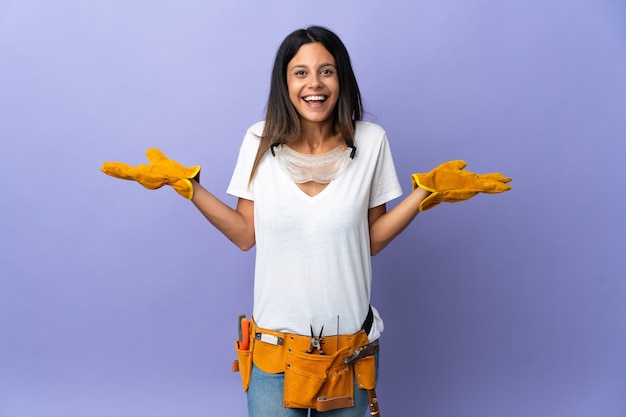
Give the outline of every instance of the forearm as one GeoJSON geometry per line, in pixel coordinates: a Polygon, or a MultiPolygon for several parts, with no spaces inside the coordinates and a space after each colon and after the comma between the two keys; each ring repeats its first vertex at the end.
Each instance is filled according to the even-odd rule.
{"type": "Polygon", "coordinates": [[[419,205],[430,193],[417,187],[402,201],[390,211],[379,216],[370,223],[370,244],[372,256],[380,252],[412,222],[419,212],[419,205]]]}
{"type": "Polygon", "coordinates": [[[236,210],[229,206],[216,197],[194,180],[192,180],[194,191],[192,202],[209,222],[214,226],[236,245],[243,250],[248,250],[254,246],[255,242],[255,238],[253,216],[253,202],[246,200],[240,200],[236,210]]]}

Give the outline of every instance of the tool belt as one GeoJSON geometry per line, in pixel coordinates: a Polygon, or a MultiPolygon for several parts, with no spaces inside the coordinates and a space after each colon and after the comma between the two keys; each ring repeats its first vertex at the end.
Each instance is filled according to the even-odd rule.
{"type": "Polygon", "coordinates": [[[274,331],[257,327],[251,320],[249,335],[249,350],[241,350],[239,341],[235,342],[238,358],[233,364],[233,371],[239,371],[242,379],[244,391],[248,389],[253,364],[266,373],[285,373],[284,383],[283,404],[285,408],[311,408],[321,411],[353,406],[355,381],[358,388],[374,392],[376,378],[376,369],[374,353],[378,352],[378,344],[369,342],[365,329],[354,334],[323,337],[322,343],[323,355],[318,350],[310,353],[311,337],[274,331]]]}

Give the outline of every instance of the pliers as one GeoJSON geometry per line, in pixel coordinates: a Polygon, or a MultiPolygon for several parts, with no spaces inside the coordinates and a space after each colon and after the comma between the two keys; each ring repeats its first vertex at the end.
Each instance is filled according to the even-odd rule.
{"type": "Polygon", "coordinates": [[[308,354],[312,354],[315,350],[319,350],[320,355],[325,355],[325,354],[322,347],[323,341],[322,335],[324,326],[323,325],[320,331],[319,336],[315,336],[314,332],[313,331],[312,325],[310,325],[311,333],[311,341],[310,348],[305,352],[308,354]]]}

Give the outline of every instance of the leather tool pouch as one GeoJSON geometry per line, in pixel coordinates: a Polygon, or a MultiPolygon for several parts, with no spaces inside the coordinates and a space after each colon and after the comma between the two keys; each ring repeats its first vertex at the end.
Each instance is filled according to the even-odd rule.
{"type": "Polygon", "coordinates": [[[252,350],[242,350],[239,345],[239,341],[235,341],[235,347],[237,355],[237,359],[233,363],[232,368],[233,372],[239,372],[241,377],[243,386],[244,392],[247,392],[249,386],[252,368],[252,350]]]}
{"type": "Polygon", "coordinates": [[[294,408],[317,408],[317,401],[319,397],[324,401],[342,398],[341,407],[354,406],[354,375],[353,366],[343,364],[342,360],[350,354],[346,348],[332,355],[308,354],[297,351],[288,352],[285,374],[284,391],[284,406],[294,408]]]}
{"type": "Polygon", "coordinates": [[[374,356],[366,356],[346,366],[343,362],[356,348],[369,343],[367,336],[363,330],[351,335],[332,336],[324,338],[323,350],[327,353],[323,356],[318,352],[307,354],[311,340],[308,336],[287,334],[259,328],[252,322],[250,328],[250,351],[241,351],[236,343],[238,362],[244,390],[249,386],[252,362],[265,373],[285,373],[283,405],[288,408],[312,408],[321,411],[353,406],[355,381],[358,388],[365,389],[374,389],[376,380],[376,368],[374,356]],[[274,344],[261,341],[259,335],[263,335],[277,338],[281,342],[274,344]]]}

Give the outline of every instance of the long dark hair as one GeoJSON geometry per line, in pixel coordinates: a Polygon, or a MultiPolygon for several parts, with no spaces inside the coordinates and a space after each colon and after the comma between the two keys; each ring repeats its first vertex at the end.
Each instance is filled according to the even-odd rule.
{"type": "Polygon", "coordinates": [[[362,119],[363,109],[361,95],[346,47],[337,35],[328,29],[318,26],[312,26],[305,29],[300,29],[293,32],[284,39],[277,52],[272,72],[269,96],[266,111],[266,118],[259,148],[252,169],[250,180],[251,181],[263,156],[273,144],[284,143],[300,139],[301,135],[301,125],[299,115],[290,101],[287,83],[287,67],[302,45],[319,41],[335,59],[340,90],[338,101],[334,111],[333,121],[346,141],[354,140],[355,122],[362,119]]]}

